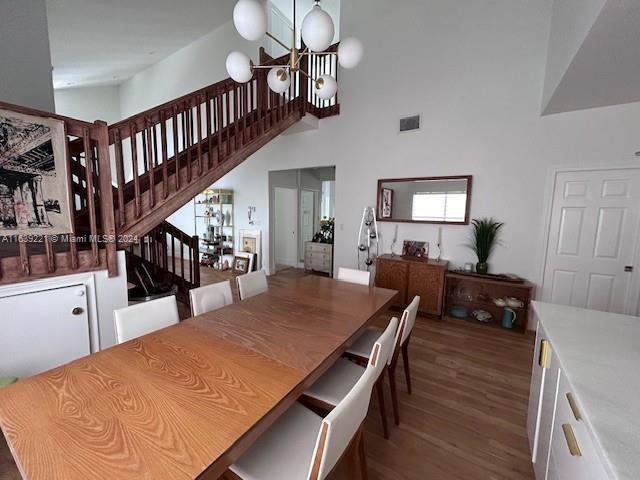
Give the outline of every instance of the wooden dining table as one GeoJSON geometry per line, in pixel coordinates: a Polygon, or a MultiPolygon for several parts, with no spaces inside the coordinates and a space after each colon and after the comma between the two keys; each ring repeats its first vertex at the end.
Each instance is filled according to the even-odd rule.
{"type": "Polygon", "coordinates": [[[267,292],[79,359],[32,377],[0,390],[0,425],[19,469],[25,479],[214,479],[219,477],[358,337],[394,301],[397,291],[347,283],[319,276],[304,276],[270,288],[267,292]]]}

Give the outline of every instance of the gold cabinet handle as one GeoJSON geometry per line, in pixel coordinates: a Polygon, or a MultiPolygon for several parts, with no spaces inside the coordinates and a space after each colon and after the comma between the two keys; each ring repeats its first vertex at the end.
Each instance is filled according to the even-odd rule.
{"type": "Polygon", "coordinates": [[[545,369],[550,367],[551,355],[551,346],[549,340],[542,340],[541,342],[539,356],[539,366],[545,369]]]}
{"type": "Polygon", "coordinates": [[[562,427],[566,441],[567,445],[572,456],[578,456],[578,457],[582,456],[579,446],[572,428],[570,424],[563,424],[562,427]]]}
{"type": "Polygon", "coordinates": [[[573,414],[577,422],[578,421],[582,420],[582,418],[574,397],[573,396],[570,392],[566,394],[567,399],[573,414]]]}

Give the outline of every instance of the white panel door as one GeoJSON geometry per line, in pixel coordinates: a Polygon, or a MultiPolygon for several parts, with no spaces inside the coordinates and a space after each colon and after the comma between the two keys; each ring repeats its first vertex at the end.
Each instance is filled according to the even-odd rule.
{"type": "Polygon", "coordinates": [[[0,372],[0,376],[14,376],[22,378],[36,374],[66,363],[90,353],[90,339],[86,289],[83,284],[44,290],[0,298],[0,372]]]}
{"type": "Polygon", "coordinates": [[[557,174],[553,200],[543,285],[543,300],[555,303],[618,313],[633,313],[637,304],[638,292],[630,291],[633,273],[624,269],[633,265],[638,231],[640,199],[640,170],[635,169],[562,172],[557,174]]]}
{"type": "Polygon", "coordinates": [[[276,187],[274,195],[275,211],[274,220],[275,236],[275,260],[277,265],[297,266],[298,249],[297,238],[297,209],[298,211],[297,203],[298,189],[276,187]]]}

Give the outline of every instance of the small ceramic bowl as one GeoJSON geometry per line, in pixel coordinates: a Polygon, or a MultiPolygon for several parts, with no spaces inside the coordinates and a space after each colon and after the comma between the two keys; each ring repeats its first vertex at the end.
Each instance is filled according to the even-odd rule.
{"type": "Polygon", "coordinates": [[[524,302],[514,297],[509,297],[505,298],[506,305],[512,308],[521,308],[524,306],[524,302]]]}
{"type": "Polygon", "coordinates": [[[493,299],[494,304],[499,307],[505,307],[507,304],[504,299],[500,298],[497,298],[493,299]]]}
{"type": "Polygon", "coordinates": [[[450,308],[450,315],[456,318],[464,319],[468,317],[468,310],[464,307],[458,306],[454,306],[450,308]]]}

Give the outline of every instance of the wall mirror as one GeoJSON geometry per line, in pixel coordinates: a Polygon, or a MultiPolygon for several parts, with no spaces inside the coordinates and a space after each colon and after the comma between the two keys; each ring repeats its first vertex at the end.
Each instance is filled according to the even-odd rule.
{"type": "Polygon", "coordinates": [[[419,223],[454,224],[469,224],[469,215],[471,196],[472,176],[448,176],[446,177],[434,177],[391,179],[384,179],[378,180],[377,204],[377,221],[419,223]]]}

